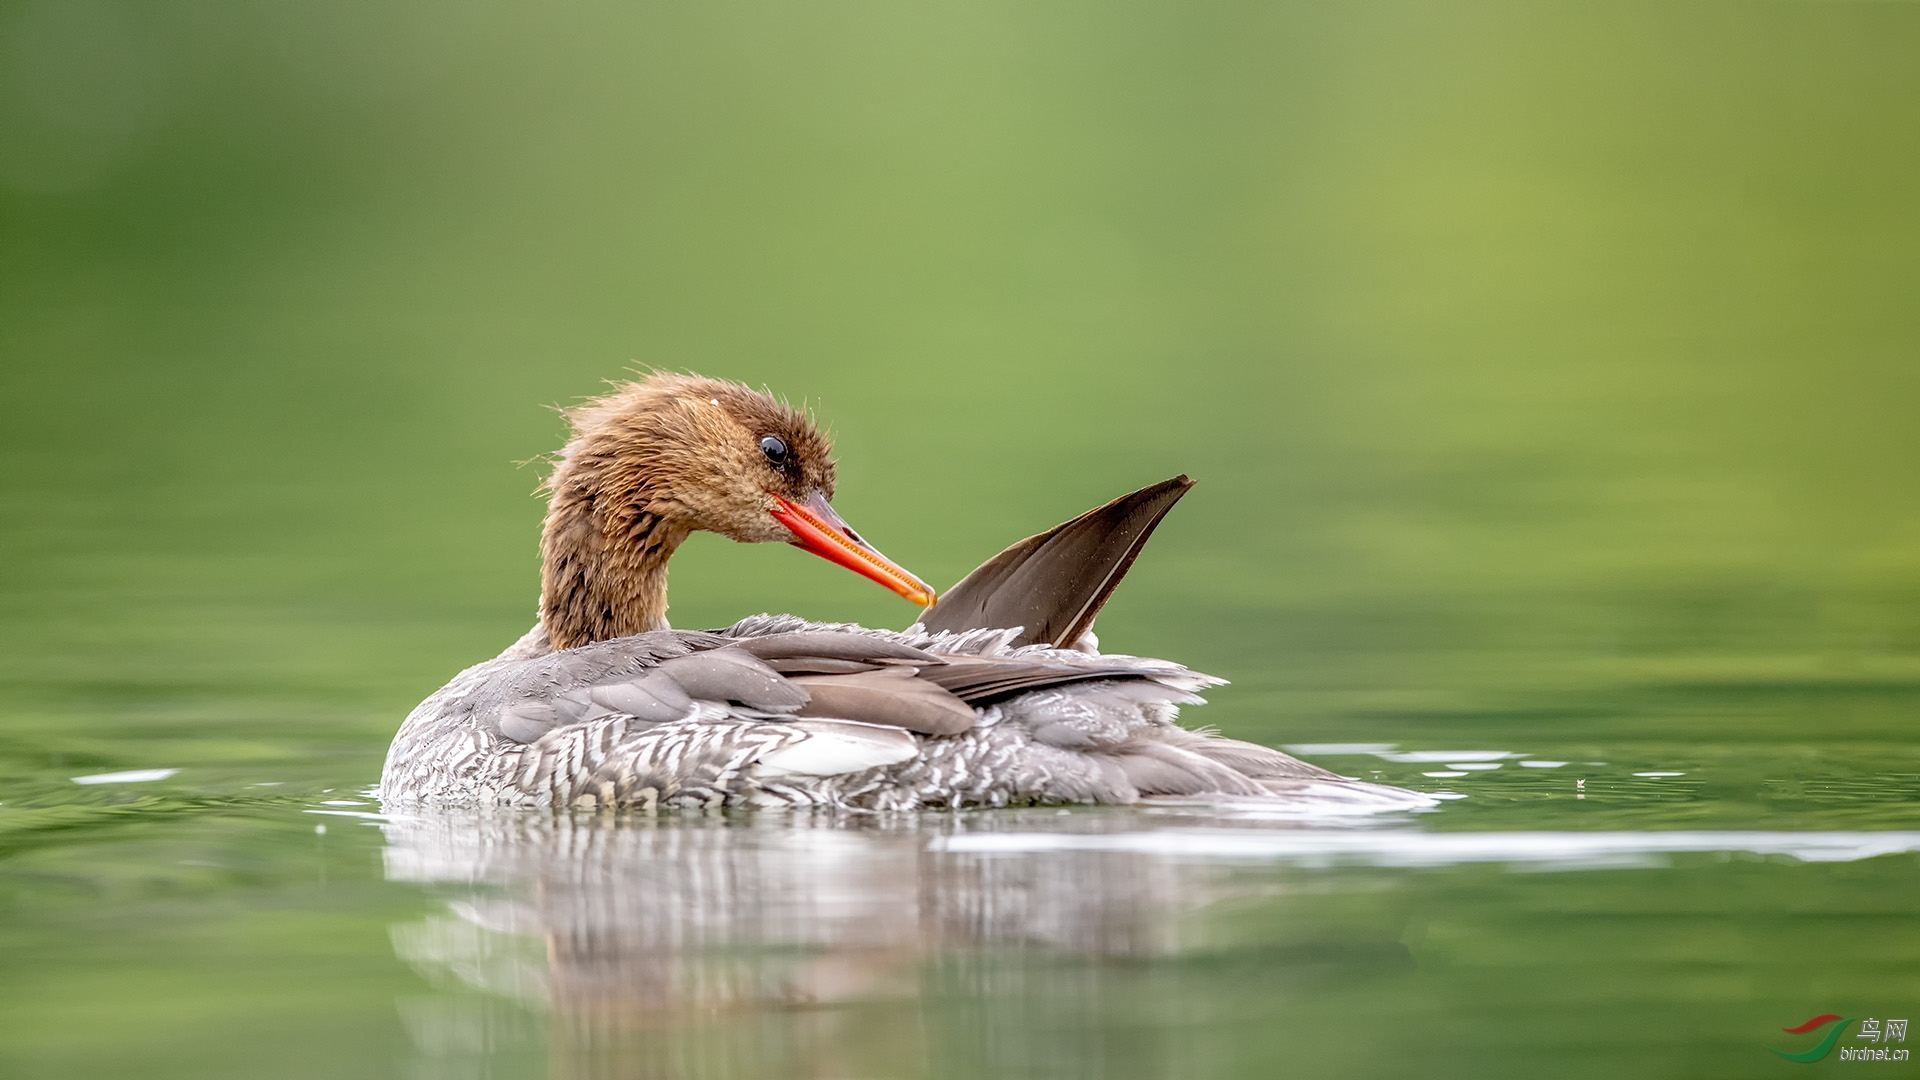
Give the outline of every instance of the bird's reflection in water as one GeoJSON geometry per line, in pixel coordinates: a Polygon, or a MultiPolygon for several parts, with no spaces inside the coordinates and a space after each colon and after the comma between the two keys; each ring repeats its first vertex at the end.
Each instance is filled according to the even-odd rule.
{"type": "MultiPolygon", "coordinates": [[[[436,985],[468,991],[404,1005],[423,1056],[421,1075],[461,1075],[543,1045],[555,1077],[903,1076],[968,1074],[1171,1077],[1185,1075],[1181,1011],[1200,1008],[1177,967],[1184,953],[1212,948],[1204,912],[1249,894],[1283,892],[1285,878],[1162,854],[1056,851],[1038,855],[972,854],[942,850],[954,834],[1005,831],[1083,832],[1140,829],[1144,812],[1035,810],[949,816],[765,817],[749,820],[528,815],[405,817],[385,823],[388,878],[430,884],[447,896],[445,911],[394,929],[396,952],[436,985]]],[[[1405,955],[1392,936],[1382,944],[1395,958],[1405,955]]]]}

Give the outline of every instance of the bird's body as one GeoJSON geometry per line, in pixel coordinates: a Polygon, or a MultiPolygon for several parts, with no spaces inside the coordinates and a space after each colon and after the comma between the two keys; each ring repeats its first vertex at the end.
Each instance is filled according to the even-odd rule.
{"type": "Polygon", "coordinates": [[[1128,802],[1160,796],[1284,799],[1364,806],[1420,806],[1425,797],[1344,778],[1271,749],[1179,726],[1176,709],[1222,681],[1171,662],[1091,652],[1091,621],[1161,518],[1190,485],[1183,477],[1133,493],[1009,548],[953,588],[909,631],[876,630],[760,615],[715,632],[665,628],[665,560],[688,533],[705,529],[743,539],[792,541],[926,604],[932,592],[841,523],[827,502],[834,482],[824,443],[802,417],[741,386],[682,376],[652,376],[573,412],[575,432],[550,479],[540,623],[499,656],[462,672],[409,715],[390,748],[380,792],[387,801],[640,809],[761,804],[883,809],[1128,802]]]}

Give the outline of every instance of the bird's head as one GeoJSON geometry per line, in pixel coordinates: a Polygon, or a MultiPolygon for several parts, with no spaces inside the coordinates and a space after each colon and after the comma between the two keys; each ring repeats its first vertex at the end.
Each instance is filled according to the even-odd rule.
{"type": "Polygon", "coordinates": [[[919,605],[931,604],[935,594],[924,582],[879,552],[840,518],[830,503],[836,487],[830,444],[807,415],[763,393],[738,384],[691,375],[658,373],[614,388],[611,392],[566,411],[572,433],[548,482],[554,505],[586,503],[602,543],[664,527],[669,537],[707,530],[741,542],[788,542],[878,582],[919,605]]]}

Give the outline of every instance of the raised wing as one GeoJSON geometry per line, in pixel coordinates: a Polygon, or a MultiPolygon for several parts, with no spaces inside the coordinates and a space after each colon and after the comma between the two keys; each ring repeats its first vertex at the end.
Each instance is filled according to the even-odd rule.
{"type": "Polygon", "coordinates": [[[924,613],[918,625],[930,631],[954,632],[980,628],[1022,628],[1012,645],[1044,644],[1069,649],[1082,638],[1161,520],[1194,483],[1183,475],[1130,493],[1046,531],[1017,542],[967,575],[924,613]]]}

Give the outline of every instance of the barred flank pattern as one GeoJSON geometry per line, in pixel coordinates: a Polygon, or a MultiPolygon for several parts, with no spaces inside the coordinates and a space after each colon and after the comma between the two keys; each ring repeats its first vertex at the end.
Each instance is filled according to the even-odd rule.
{"type": "Polygon", "coordinates": [[[1273,750],[1180,727],[1177,706],[1200,702],[1199,691],[1220,681],[1169,662],[1012,644],[1016,631],[891,632],[760,615],[718,633],[658,631],[555,652],[539,627],[501,656],[463,672],[414,711],[396,738],[382,779],[383,798],[444,804],[646,809],[762,805],[902,809],[1080,802],[1126,803],[1153,796],[1266,797],[1318,793],[1349,801],[1403,802],[1416,796],[1340,777],[1273,750]],[[810,697],[790,673],[804,673],[809,682],[878,673],[924,697],[944,681],[972,712],[972,725],[958,734],[927,735],[888,724],[884,715],[821,717],[810,714],[810,697]]]}

